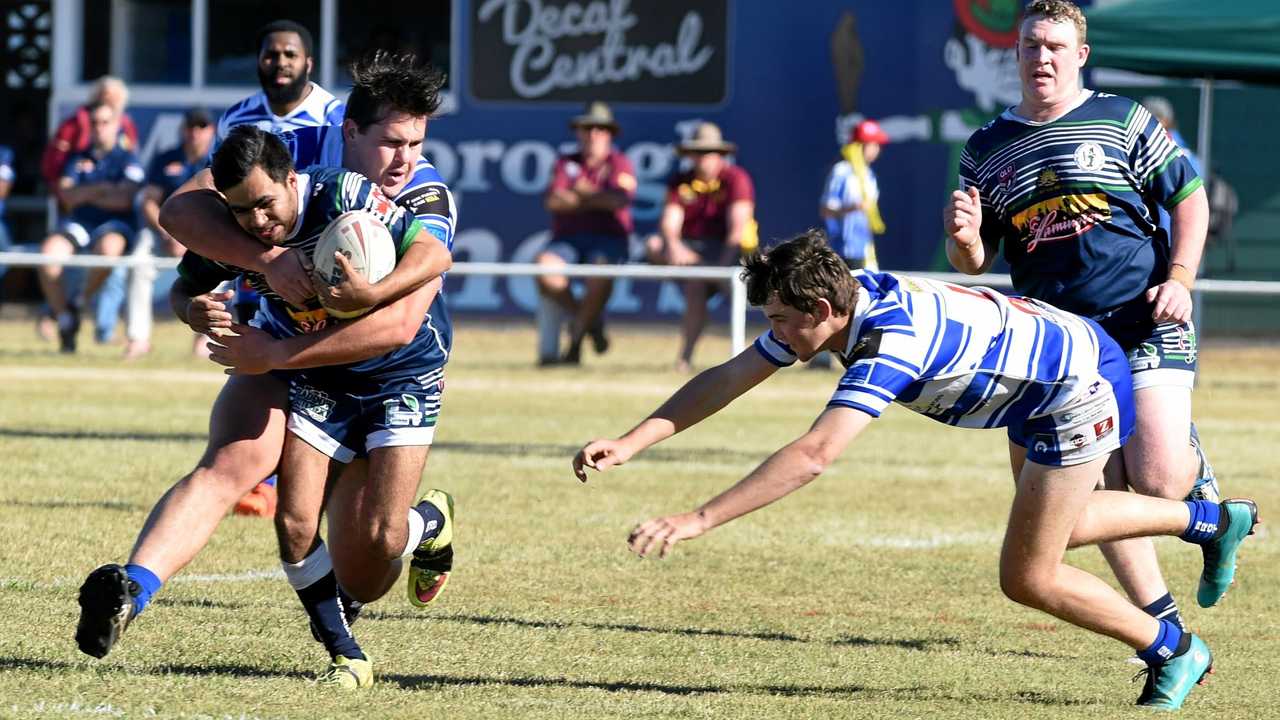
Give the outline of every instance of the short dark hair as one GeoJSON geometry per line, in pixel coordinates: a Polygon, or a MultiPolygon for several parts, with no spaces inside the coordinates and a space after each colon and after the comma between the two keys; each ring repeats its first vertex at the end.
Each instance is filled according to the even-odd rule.
{"type": "Polygon", "coordinates": [[[746,260],[742,276],[747,286],[747,298],[752,305],[762,306],[775,296],[784,304],[806,313],[813,312],[819,299],[826,299],[837,314],[846,315],[853,310],[857,284],[844,261],[830,246],[823,232],[816,229],[811,229],[766,251],[756,251],[746,260]]]}
{"type": "Polygon", "coordinates": [[[361,131],[383,120],[390,112],[397,111],[410,115],[427,117],[434,113],[440,105],[440,91],[445,84],[446,76],[427,62],[420,62],[413,52],[394,53],[383,50],[377,50],[352,63],[348,69],[354,85],[347,101],[344,119],[352,120],[361,131]]]}
{"type": "Polygon", "coordinates": [[[256,38],[256,53],[261,54],[264,43],[269,35],[280,32],[288,32],[295,33],[300,37],[306,57],[313,57],[313,42],[312,35],[306,27],[294,21],[286,19],[281,19],[270,22],[259,29],[256,38]]]}
{"type": "Polygon", "coordinates": [[[271,180],[278,183],[284,182],[294,165],[289,151],[281,139],[275,135],[250,125],[235,126],[213,155],[211,167],[215,189],[223,192],[243,182],[254,166],[261,167],[271,180]]]}

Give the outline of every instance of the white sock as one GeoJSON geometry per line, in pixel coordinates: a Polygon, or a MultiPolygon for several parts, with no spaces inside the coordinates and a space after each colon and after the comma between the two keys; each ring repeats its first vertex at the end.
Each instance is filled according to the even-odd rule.
{"type": "Polygon", "coordinates": [[[425,530],[425,522],[421,514],[411,507],[408,511],[408,535],[406,547],[399,557],[403,558],[410,557],[421,542],[423,534],[425,530]]]}
{"type": "Polygon", "coordinates": [[[295,564],[282,561],[282,567],[289,583],[293,589],[300,590],[308,587],[332,572],[332,561],[325,545],[322,541],[315,550],[301,561],[295,564]]]}

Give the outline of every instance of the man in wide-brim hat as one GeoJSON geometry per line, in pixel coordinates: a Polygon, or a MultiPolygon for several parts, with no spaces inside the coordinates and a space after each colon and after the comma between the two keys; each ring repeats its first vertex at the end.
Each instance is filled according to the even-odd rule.
{"type": "MultiPolygon", "coordinates": [[[[577,137],[579,149],[558,159],[544,203],[552,218],[552,240],[537,258],[538,265],[550,266],[581,263],[606,264],[626,262],[628,254],[628,238],[633,228],[630,207],[638,184],[629,159],[611,143],[621,130],[607,104],[598,101],[588,103],[583,113],[572,118],[569,124],[577,137]]],[[[539,321],[539,364],[579,363],[583,338],[590,334],[595,352],[604,353],[609,345],[603,327],[603,311],[614,285],[611,278],[587,278],[584,282],[586,291],[581,299],[574,298],[567,275],[545,275],[537,277],[540,294],[539,321]],[[560,324],[563,315],[570,317],[570,345],[562,356],[559,350],[560,324]]]]}
{"type": "MultiPolygon", "coordinates": [[[[726,156],[737,152],[737,145],[725,140],[719,127],[712,122],[701,122],[691,136],[677,146],[677,152],[691,161],[692,170],[676,173],[668,183],[668,191],[657,234],[647,239],[646,248],[651,262],[658,264],[685,265],[735,265],[743,251],[753,249],[756,241],[754,215],[754,189],[750,176],[741,167],[728,163],[726,156]]],[[[676,365],[682,372],[691,369],[693,350],[707,320],[706,302],[721,287],[716,282],[695,280],[682,282],[686,308],[682,323],[682,342],[676,365]]]]}

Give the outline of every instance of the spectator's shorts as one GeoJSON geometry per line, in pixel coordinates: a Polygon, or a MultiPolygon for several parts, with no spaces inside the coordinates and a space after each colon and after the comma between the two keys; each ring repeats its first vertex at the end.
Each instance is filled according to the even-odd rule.
{"type": "Polygon", "coordinates": [[[596,264],[600,263],[615,264],[624,263],[628,257],[628,239],[624,236],[581,234],[553,238],[544,250],[559,257],[569,264],[596,264]]]}
{"type": "Polygon", "coordinates": [[[62,220],[57,229],[58,233],[72,240],[79,252],[86,252],[92,249],[93,245],[104,235],[112,232],[121,234],[126,240],[125,254],[131,251],[136,239],[135,229],[128,223],[118,220],[110,220],[90,229],[79,223],[71,220],[62,220]]]}
{"type": "Polygon", "coordinates": [[[376,387],[349,391],[350,384],[333,382],[319,383],[305,371],[298,372],[290,383],[288,428],[293,434],[335,460],[346,463],[358,458],[366,458],[370,451],[384,446],[431,446],[439,414],[444,383],[444,370],[442,366],[422,375],[404,377],[378,383],[376,387]]]}
{"type": "Polygon", "coordinates": [[[1130,375],[1124,353],[1099,327],[1094,327],[1100,338],[1099,377],[1076,402],[1052,414],[1030,418],[1019,426],[1009,425],[1008,433],[1009,440],[1027,450],[1026,460],[1047,466],[1067,466],[1081,464],[1109,454],[1121,447],[1135,429],[1135,416],[1130,375]]]}
{"type": "Polygon", "coordinates": [[[1176,323],[1170,322],[1156,325],[1148,337],[1130,350],[1127,354],[1134,389],[1165,386],[1193,388],[1198,365],[1198,341],[1194,325],[1190,323],[1176,323]]]}
{"type": "Polygon", "coordinates": [[[737,256],[732,257],[726,264],[720,261],[726,244],[722,238],[702,238],[690,239],[686,238],[682,242],[699,256],[703,265],[736,265],[740,261],[737,256]]]}

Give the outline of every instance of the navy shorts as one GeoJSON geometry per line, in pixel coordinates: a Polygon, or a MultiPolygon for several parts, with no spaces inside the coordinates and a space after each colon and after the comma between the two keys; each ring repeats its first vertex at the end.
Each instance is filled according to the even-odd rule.
{"type": "Polygon", "coordinates": [[[1193,388],[1198,365],[1198,342],[1194,324],[1169,322],[1156,325],[1149,336],[1130,350],[1127,355],[1129,365],[1132,375],[1134,389],[1162,386],[1193,388]]]}
{"type": "Polygon", "coordinates": [[[1132,389],[1132,378],[1124,352],[1097,324],[1093,323],[1099,339],[1099,357],[1098,377],[1074,403],[1051,414],[1030,418],[1022,425],[1008,427],[1009,440],[1026,449],[1028,461],[1047,466],[1067,466],[1085,463],[1119,449],[1132,434],[1135,427],[1135,414],[1132,389]]]}
{"type": "Polygon", "coordinates": [[[439,414],[444,384],[444,367],[440,366],[423,374],[370,383],[335,382],[332,376],[322,380],[304,370],[297,373],[290,384],[288,425],[291,432],[328,456],[343,463],[368,456],[369,451],[382,447],[431,445],[439,414]]]}
{"type": "Polygon", "coordinates": [[[78,252],[89,252],[92,247],[102,236],[112,232],[120,234],[126,239],[126,253],[132,249],[136,239],[136,230],[129,223],[119,220],[109,220],[92,228],[88,228],[82,224],[71,220],[63,220],[58,225],[57,232],[71,240],[75,245],[78,252]]]}
{"type": "Polygon", "coordinates": [[[596,264],[600,263],[615,264],[624,263],[629,257],[628,238],[624,236],[581,234],[553,238],[544,250],[559,257],[569,264],[596,264]]]}

